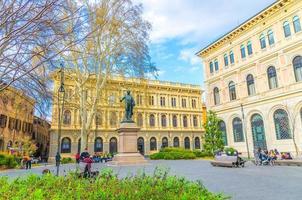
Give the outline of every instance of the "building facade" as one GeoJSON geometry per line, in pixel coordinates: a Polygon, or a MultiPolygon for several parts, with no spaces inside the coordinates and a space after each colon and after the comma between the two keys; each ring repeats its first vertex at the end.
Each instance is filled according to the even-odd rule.
{"type": "Polygon", "coordinates": [[[36,156],[48,157],[49,151],[50,132],[51,125],[50,124],[47,120],[35,116],[34,118],[33,125],[32,139],[35,140],[37,147],[38,148],[36,154],[38,155],[36,156]]]}
{"type": "Polygon", "coordinates": [[[202,58],[205,69],[207,108],[216,112],[221,119],[220,127],[224,135],[225,145],[234,147],[245,154],[249,152],[252,156],[256,148],[269,149],[277,149],[281,152],[292,152],[294,156],[297,151],[301,152],[302,148],[302,33],[301,28],[302,8],[302,0],[278,0],[271,5],[203,49],[196,54],[202,58]]]}
{"type": "MultiPolygon", "coordinates": [[[[172,146],[190,149],[200,149],[203,130],[202,128],[204,107],[201,101],[202,90],[200,86],[177,83],[139,79],[129,79],[117,77],[109,80],[106,84],[106,88],[102,92],[101,98],[98,104],[97,113],[93,121],[88,137],[88,150],[90,153],[97,152],[107,152],[114,153],[118,151],[118,135],[116,130],[123,119],[124,113],[124,104],[120,103],[120,99],[125,93],[129,89],[135,99],[136,104],[133,116],[134,120],[141,129],[138,135],[138,151],[144,154],[149,154],[157,151],[162,147],[172,146]]],[[[62,156],[68,157],[73,156],[80,150],[81,141],[80,136],[81,123],[79,111],[79,99],[74,96],[74,83],[65,77],[65,84],[66,97],[65,104],[62,116],[61,150],[62,156]]],[[[52,125],[50,139],[50,158],[56,154],[58,147],[57,137],[58,129],[58,108],[55,103],[53,107],[52,125]]],[[[57,91],[58,85],[60,84],[59,77],[54,76],[54,91],[57,91]]],[[[87,91],[87,99],[94,91],[93,89],[87,91]]]]}
{"type": "Polygon", "coordinates": [[[9,87],[4,90],[0,92],[0,151],[5,151],[9,148],[14,146],[15,147],[21,147],[23,139],[27,136],[29,138],[31,137],[33,129],[34,100],[26,96],[21,92],[17,90],[12,87],[9,87]]]}

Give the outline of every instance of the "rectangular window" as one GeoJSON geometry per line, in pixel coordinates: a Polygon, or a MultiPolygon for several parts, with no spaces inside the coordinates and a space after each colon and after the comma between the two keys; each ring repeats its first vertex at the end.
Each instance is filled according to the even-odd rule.
{"type": "Polygon", "coordinates": [[[215,71],[218,71],[219,69],[219,64],[217,60],[215,62],[215,71]]]}
{"type": "Polygon", "coordinates": [[[185,108],[186,108],[186,99],[182,99],[182,107],[185,108]]]}
{"type": "Polygon", "coordinates": [[[250,43],[247,47],[248,55],[252,55],[253,54],[252,45],[250,43]]]}
{"type": "Polygon", "coordinates": [[[225,66],[228,66],[228,56],[226,54],[224,57],[224,62],[225,66]]]}
{"type": "Polygon", "coordinates": [[[7,116],[6,115],[2,115],[1,113],[0,118],[0,126],[1,128],[5,128],[6,126],[7,120],[7,116]]]}
{"type": "Polygon", "coordinates": [[[165,105],[165,97],[160,97],[160,105],[164,107],[165,105]]]}
{"type": "Polygon", "coordinates": [[[176,107],[176,98],[172,97],[171,100],[171,105],[172,107],[176,107]]]}
{"type": "Polygon", "coordinates": [[[194,99],[192,99],[192,108],[196,108],[196,100],[194,99]]]}
{"type": "Polygon", "coordinates": [[[149,96],[149,105],[153,106],[154,104],[154,96],[149,96]]]}
{"type": "Polygon", "coordinates": [[[246,56],[245,47],[242,47],[241,50],[241,58],[245,58],[246,56]]]}
{"type": "Polygon", "coordinates": [[[231,51],[230,56],[230,63],[233,64],[234,64],[234,55],[231,51]]]}
{"type": "Polygon", "coordinates": [[[10,117],[9,120],[9,124],[8,128],[12,130],[14,129],[15,125],[15,119],[10,117]]]}
{"type": "Polygon", "coordinates": [[[262,49],[266,48],[266,42],[264,37],[260,39],[261,50],[262,49]]]}

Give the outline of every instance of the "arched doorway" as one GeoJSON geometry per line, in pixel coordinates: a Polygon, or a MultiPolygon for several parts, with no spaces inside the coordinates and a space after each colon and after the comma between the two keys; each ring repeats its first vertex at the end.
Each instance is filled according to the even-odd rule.
{"type": "Polygon", "coordinates": [[[262,117],[258,114],[253,114],[251,118],[251,125],[253,138],[254,150],[258,149],[259,148],[266,150],[267,150],[267,147],[265,133],[264,125],[262,117]]]}
{"type": "Polygon", "coordinates": [[[173,142],[173,147],[179,147],[180,146],[179,143],[179,138],[178,137],[174,137],[173,142]]]}
{"type": "Polygon", "coordinates": [[[162,148],[164,148],[168,147],[168,139],[169,138],[165,137],[163,138],[162,139],[162,148]]]}
{"type": "Polygon", "coordinates": [[[81,153],[81,137],[78,141],[78,153],[81,153]]]}
{"type": "Polygon", "coordinates": [[[190,139],[191,138],[187,137],[184,139],[184,143],[185,149],[190,149],[190,139]]]}
{"type": "Polygon", "coordinates": [[[140,136],[137,140],[137,150],[138,150],[140,154],[144,155],[144,139],[141,137],[140,136]]]}
{"type": "Polygon", "coordinates": [[[117,153],[117,139],[114,137],[113,136],[110,140],[109,149],[110,154],[114,154],[117,153]]]}

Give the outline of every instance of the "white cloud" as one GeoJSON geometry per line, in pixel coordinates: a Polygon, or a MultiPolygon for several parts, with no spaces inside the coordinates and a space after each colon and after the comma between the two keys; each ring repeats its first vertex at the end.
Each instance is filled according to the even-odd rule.
{"type": "Polygon", "coordinates": [[[151,41],[154,43],[161,42],[167,39],[178,38],[182,38],[182,42],[186,43],[191,42],[201,42],[202,40],[223,34],[221,31],[222,28],[230,29],[230,27],[233,27],[262,9],[263,8],[275,0],[213,0],[210,1],[198,0],[135,0],[135,2],[141,2],[144,6],[144,18],[151,22],[153,29],[151,33],[151,41]]]}
{"type": "Polygon", "coordinates": [[[188,49],[182,49],[180,52],[179,59],[190,63],[192,65],[196,65],[201,63],[201,59],[195,55],[195,52],[197,52],[196,48],[190,48],[188,49]]]}

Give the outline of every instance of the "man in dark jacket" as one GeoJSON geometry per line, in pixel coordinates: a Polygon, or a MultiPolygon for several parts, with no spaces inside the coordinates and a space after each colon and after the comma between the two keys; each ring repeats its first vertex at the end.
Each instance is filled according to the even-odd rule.
{"type": "Polygon", "coordinates": [[[59,152],[58,151],[55,157],[56,162],[56,166],[59,166],[60,165],[61,157],[59,152]]]}

